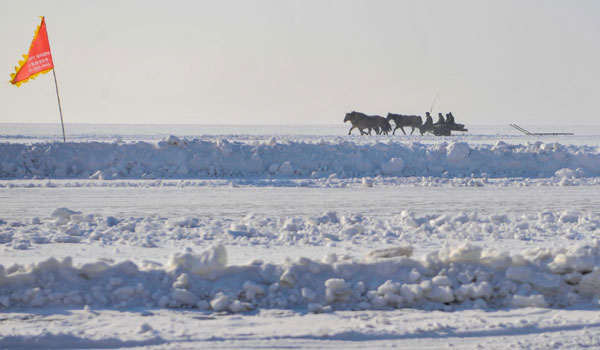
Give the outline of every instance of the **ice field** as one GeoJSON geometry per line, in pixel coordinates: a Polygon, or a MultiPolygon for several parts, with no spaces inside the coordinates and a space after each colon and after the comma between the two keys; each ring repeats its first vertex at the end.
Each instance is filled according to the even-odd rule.
{"type": "Polygon", "coordinates": [[[61,143],[59,125],[0,124],[0,348],[146,348],[167,349],[198,348],[398,348],[525,349],[600,348],[600,127],[526,126],[535,132],[572,131],[575,136],[525,136],[507,126],[469,126],[469,133],[448,137],[410,135],[370,136],[347,135],[349,124],[323,126],[67,125],[67,144],[61,143]]]}

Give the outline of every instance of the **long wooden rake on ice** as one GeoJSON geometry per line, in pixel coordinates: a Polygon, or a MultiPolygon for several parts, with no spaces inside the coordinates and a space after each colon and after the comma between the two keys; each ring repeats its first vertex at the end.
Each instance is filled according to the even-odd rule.
{"type": "Polygon", "coordinates": [[[536,136],[555,136],[570,135],[574,135],[574,133],[533,133],[521,127],[516,124],[508,124],[512,127],[525,134],[525,135],[536,136]]]}

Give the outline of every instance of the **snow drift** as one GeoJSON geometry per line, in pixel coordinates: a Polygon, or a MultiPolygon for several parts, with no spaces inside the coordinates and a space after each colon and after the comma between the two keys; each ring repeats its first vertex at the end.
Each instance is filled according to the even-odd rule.
{"type": "Polygon", "coordinates": [[[174,255],[166,265],[148,261],[139,265],[129,261],[115,263],[107,259],[75,266],[70,258],[59,260],[53,258],[26,266],[0,266],[0,308],[5,310],[23,307],[51,307],[59,305],[101,308],[159,307],[164,308],[195,308],[214,311],[243,312],[258,308],[282,308],[303,309],[310,312],[325,312],[337,310],[412,308],[431,310],[448,310],[471,308],[568,307],[580,305],[598,307],[600,292],[600,248],[595,244],[556,249],[537,249],[511,254],[467,244],[439,250],[419,258],[411,258],[412,246],[403,246],[371,252],[363,259],[341,258],[331,253],[320,261],[305,258],[287,259],[281,264],[265,263],[259,260],[238,266],[228,266],[224,246],[215,246],[199,254],[189,252],[174,255]]]}
{"type": "MultiPolygon", "coordinates": [[[[488,240],[499,241],[509,239],[540,242],[559,238],[571,241],[593,240],[600,232],[600,213],[574,210],[558,211],[545,210],[541,212],[527,214],[521,213],[484,215],[476,213],[421,214],[405,210],[396,215],[376,217],[359,214],[339,214],[334,210],[317,215],[277,216],[249,214],[241,218],[220,218],[185,216],[163,217],[153,215],[142,217],[118,216],[106,216],[90,213],[83,213],[65,208],[58,208],[48,217],[35,217],[21,221],[0,221],[0,249],[26,250],[49,244],[91,244],[104,246],[121,245],[151,248],[162,247],[176,241],[203,244],[218,241],[224,244],[246,245],[270,247],[274,246],[307,244],[313,246],[324,246],[337,242],[349,242],[362,246],[383,242],[392,246],[400,242],[414,244],[430,244],[433,239],[440,240],[479,241],[488,240]]],[[[187,262],[192,270],[193,262],[187,262]]]]}
{"type": "Polygon", "coordinates": [[[204,178],[241,178],[245,177],[320,178],[332,176],[346,178],[383,175],[405,177],[410,176],[463,177],[472,176],[493,178],[504,177],[550,177],[555,176],[575,178],[600,176],[600,152],[596,146],[570,145],[537,142],[524,145],[512,145],[499,141],[494,145],[457,142],[435,144],[405,143],[391,141],[360,144],[343,140],[312,143],[300,142],[277,143],[274,138],[267,142],[231,142],[225,139],[215,141],[189,140],[172,136],[157,143],[140,142],[126,143],[120,142],[110,143],[92,142],[72,143],[0,144],[0,178],[8,179],[21,178],[86,178],[103,179],[204,178]]]}

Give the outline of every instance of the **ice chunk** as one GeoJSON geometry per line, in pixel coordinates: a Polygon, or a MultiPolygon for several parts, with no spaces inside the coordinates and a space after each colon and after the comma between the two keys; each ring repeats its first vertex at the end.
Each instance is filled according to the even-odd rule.
{"type": "Polygon", "coordinates": [[[312,289],[305,287],[301,289],[301,294],[304,299],[311,302],[315,300],[317,296],[315,292],[312,289]]]}
{"type": "Polygon", "coordinates": [[[282,175],[287,176],[293,175],[294,171],[294,169],[289,161],[285,161],[287,162],[282,163],[278,170],[278,173],[282,175]]]}
{"type": "Polygon", "coordinates": [[[476,262],[480,260],[482,251],[481,247],[476,246],[469,243],[463,243],[456,247],[445,251],[444,250],[440,252],[440,257],[443,261],[454,262],[476,262]]]}
{"type": "Polygon", "coordinates": [[[572,169],[567,168],[563,168],[561,169],[556,171],[554,175],[557,177],[562,178],[574,178],[578,177],[578,175],[576,171],[572,169]]]}
{"type": "Polygon", "coordinates": [[[110,179],[110,177],[105,171],[101,170],[98,170],[88,177],[91,179],[102,180],[106,180],[110,179]]]}
{"type": "Polygon", "coordinates": [[[479,282],[461,285],[456,291],[456,296],[459,301],[469,298],[472,299],[480,299],[478,298],[488,299],[492,297],[493,290],[493,286],[488,282],[479,282]]]}
{"type": "Polygon", "coordinates": [[[180,289],[176,288],[177,289],[174,289],[171,296],[173,300],[175,300],[181,304],[186,305],[193,305],[197,302],[197,298],[194,294],[189,291],[184,289],[180,289]]]}
{"type": "Polygon", "coordinates": [[[413,246],[406,244],[408,245],[403,245],[395,247],[389,248],[380,249],[369,252],[366,257],[367,261],[373,260],[381,258],[405,257],[410,257],[413,252],[413,246]]]}
{"type": "Polygon", "coordinates": [[[432,282],[434,285],[441,286],[452,286],[453,283],[451,279],[446,276],[440,275],[439,275],[432,278],[432,282]]]}
{"type": "Polygon", "coordinates": [[[184,144],[181,139],[176,136],[172,135],[169,135],[165,140],[166,143],[172,146],[179,146],[184,144]]]}
{"type": "Polygon", "coordinates": [[[247,300],[253,300],[257,297],[261,296],[265,294],[265,288],[251,281],[247,281],[243,283],[243,288],[245,292],[245,296],[247,300]]]}
{"type": "Polygon", "coordinates": [[[470,151],[469,145],[465,142],[456,142],[450,144],[447,148],[447,158],[450,163],[457,163],[462,161],[468,158],[470,151]]]}
{"type": "Polygon", "coordinates": [[[307,303],[307,308],[308,312],[313,313],[319,313],[323,312],[323,307],[321,304],[315,303],[309,303],[308,305],[307,303]]]}
{"type": "Polygon", "coordinates": [[[210,301],[210,305],[213,310],[218,312],[227,310],[229,306],[230,302],[230,298],[226,295],[220,292],[215,295],[215,297],[210,301]]]}
{"type": "Polygon", "coordinates": [[[227,263],[227,254],[224,245],[216,245],[204,251],[197,255],[191,253],[175,254],[168,263],[168,268],[173,270],[181,267],[195,274],[204,275],[212,271],[223,269],[227,263]]]}
{"type": "Polygon", "coordinates": [[[343,279],[336,278],[332,278],[325,281],[326,291],[326,299],[329,304],[333,303],[336,301],[347,301],[351,292],[350,285],[343,279]]]}
{"type": "Polygon", "coordinates": [[[251,304],[246,302],[242,302],[238,300],[235,300],[229,304],[228,307],[229,310],[234,313],[238,313],[248,311],[252,309],[253,308],[251,304]]]}
{"type": "Polygon", "coordinates": [[[439,286],[433,285],[430,290],[425,293],[426,298],[432,301],[444,303],[448,303],[454,301],[454,294],[451,288],[446,286],[439,286]]]}
{"type": "Polygon", "coordinates": [[[540,288],[548,290],[555,290],[559,288],[562,281],[560,277],[554,274],[538,272],[533,270],[531,267],[523,266],[515,266],[509,267],[506,271],[506,277],[512,280],[520,282],[528,283],[540,288]]]}
{"type": "Polygon", "coordinates": [[[52,216],[61,219],[70,219],[71,216],[77,214],[81,214],[81,212],[79,211],[74,211],[64,207],[62,208],[58,208],[53,211],[51,215],[52,216]]]}
{"type": "Polygon", "coordinates": [[[381,169],[384,175],[401,175],[404,167],[404,163],[402,159],[400,158],[392,158],[386,163],[381,164],[381,169]]]}
{"type": "Polygon", "coordinates": [[[576,288],[579,293],[585,296],[593,296],[600,295],[600,269],[593,270],[594,271],[583,276],[580,281],[576,288]]]}
{"type": "Polygon", "coordinates": [[[527,296],[513,295],[511,301],[511,306],[520,308],[527,307],[536,307],[545,308],[549,306],[545,299],[543,295],[535,295],[527,296]]]}

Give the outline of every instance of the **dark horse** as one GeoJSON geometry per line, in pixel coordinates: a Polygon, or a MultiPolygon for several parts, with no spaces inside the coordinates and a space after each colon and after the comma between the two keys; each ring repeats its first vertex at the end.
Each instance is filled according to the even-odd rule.
{"type": "Polygon", "coordinates": [[[388,113],[387,117],[387,121],[393,120],[395,124],[395,127],[393,131],[393,135],[395,135],[395,131],[399,128],[401,129],[404,135],[407,135],[403,127],[408,126],[412,127],[411,134],[412,135],[416,128],[420,128],[423,123],[421,116],[411,115],[404,115],[388,113]]]}
{"type": "Polygon", "coordinates": [[[349,131],[348,135],[350,135],[352,130],[356,127],[361,133],[361,135],[370,134],[373,129],[378,134],[391,132],[391,127],[388,121],[384,118],[380,116],[369,116],[363,113],[353,111],[346,114],[344,122],[350,121],[352,125],[349,131]],[[368,132],[365,132],[364,129],[368,129],[368,132]]]}
{"type": "Polygon", "coordinates": [[[389,121],[385,118],[377,115],[372,117],[376,119],[376,126],[381,130],[378,133],[376,129],[377,135],[382,134],[388,135],[388,133],[392,130],[389,121]]]}

